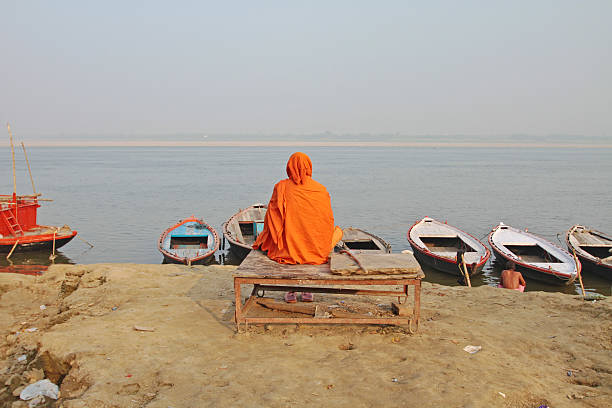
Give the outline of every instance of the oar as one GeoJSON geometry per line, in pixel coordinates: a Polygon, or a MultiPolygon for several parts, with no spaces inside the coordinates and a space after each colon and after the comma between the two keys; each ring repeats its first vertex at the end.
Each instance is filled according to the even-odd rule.
{"type": "Polygon", "coordinates": [[[468,270],[467,269],[466,262],[465,264],[464,254],[461,254],[461,261],[463,266],[463,270],[465,275],[468,286],[469,287],[471,288],[471,283],[468,270]]]}
{"type": "Polygon", "coordinates": [[[581,275],[581,267],[574,248],[573,250],[572,248],[573,254],[573,256],[575,261],[577,273],[579,280],[579,281],[581,288],[583,299],[584,301],[585,299],[585,292],[581,275]]]}

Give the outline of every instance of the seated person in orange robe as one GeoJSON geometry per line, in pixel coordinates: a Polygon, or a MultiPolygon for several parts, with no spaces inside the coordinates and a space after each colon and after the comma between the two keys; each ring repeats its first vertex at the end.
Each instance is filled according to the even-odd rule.
{"type": "MultiPolygon", "coordinates": [[[[326,263],[330,252],[342,236],[342,230],[338,227],[334,227],[334,221],[330,196],[326,189],[323,185],[312,179],[312,163],[306,154],[298,152],[290,156],[286,169],[288,178],[280,181],[275,185],[268,207],[264,222],[264,228],[255,241],[253,248],[266,251],[269,258],[283,264],[321,264],[326,263]]],[[[285,297],[288,302],[296,302],[295,293],[289,293],[285,297]]],[[[312,301],[312,294],[304,293],[301,298],[305,301],[312,301]]]]}

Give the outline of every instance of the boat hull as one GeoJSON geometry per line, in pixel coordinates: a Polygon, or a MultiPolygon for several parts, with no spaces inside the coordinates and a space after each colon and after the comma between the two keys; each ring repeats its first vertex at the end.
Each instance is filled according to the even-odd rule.
{"type": "Polygon", "coordinates": [[[193,260],[193,259],[188,260],[184,259],[180,259],[174,258],[164,254],[163,264],[172,264],[195,265],[209,265],[215,261],[214,252],[206,257],[193,260]]]}
{"type": "Polygon", "coordinates": [[[515,269],[523,274],[524,278],[535,280],[544,283],[561,286],[568,285],[575,280],[571,278],[564,278],[554,274],[545,272],[544,270],[534,268],[529,266],[529,265],[518,262],[516,260],[506,256],[502,253],[498,251],[494,245],[492,245],[493,253],[498,262],[505,266],[507,261],[511,261],[515,263],[515,269]]]}
{"type": "MultiPolygon", "coordinates": [[[[463,276],[463,274],[459,268],[456,261],[452,260],[448,260],[437,256],[431,253],[427,253],[417,246],[410,243],[415,257],[420,264],[425,265],[435,270],[457,276],[463,276]]],[[[472,269],[468,264],[468,270],[471,276],[475,276],[481,273],[486,262],[486,261],[478,264],[472,269]]]]}
{"type": "Polygon", "coordinates": [[[231,251],[233,255],[241,261],[243,261],[250,252],[251,252],[252,248],[235,243],[230,242],[228,241],[230,246],[229,250],[231,251]]]}
{"type": "Polygon", "coordinates": [[[589,258],[576,254],[581,263],[583,268],[582,270],[587,272],[592,273],[609,280],[612,280],[612,265],[608,265],[598,262],[593,261],[589,258]]]}
{"type": "MultiPolygon", "coordinates": [[[[15,253],[29,251],[34,251],[53,250],[53,235],[49,236],[43,236],[34,240],[31,238],[27,241],[22,243],[18,243],[13,252],[15,253]]],[[[70,235],[64,236],[56,237],[55,242],[55,249],[60,248],[67,244],[78,234],[75,230],[70,235]]],[[[9,253],[18,239],[12,239],[10,240],[4,239],[0,241],[0,253],[9,253]]]]}

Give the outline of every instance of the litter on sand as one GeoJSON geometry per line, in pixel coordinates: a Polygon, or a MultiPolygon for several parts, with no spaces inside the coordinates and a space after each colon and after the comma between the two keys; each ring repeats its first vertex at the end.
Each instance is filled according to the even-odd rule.
{"type": "Polygon", "coordinates": [[[472,354],[476,353],[482,349],[482,346],[477,346],[469,345],[465,347],[464,346],[463,350],[471,354],[472,354]]]}
{"type": "Polygon", "coordinates": [[[27,401],[36,398],[40,396],[45,396],[54,399],[58,399],[59,393],[59,387],[47,379],[45,379],[29,385],[22,390],[20,394],[20,399],[27,401]]]}

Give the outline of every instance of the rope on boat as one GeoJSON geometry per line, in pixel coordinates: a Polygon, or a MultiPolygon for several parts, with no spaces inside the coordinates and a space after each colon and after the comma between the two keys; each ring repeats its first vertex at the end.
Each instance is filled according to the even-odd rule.
{"type": "Polygon", "coordinates": [[[23,142],[21,142],[22,149],[23,149],[26,162],[28,169],[29,174],[31,181],[32,186],[34,195],[38,194],[37,193],[35,187],[31,170],[25,146],[23,142]]]}
{"type": "Polygon", "coordinates": [[[94,246],[94,245],[90,243],[78,235],[77,234],[77,238],[81,240],[91,247],[92,249],[94,246]]]}

